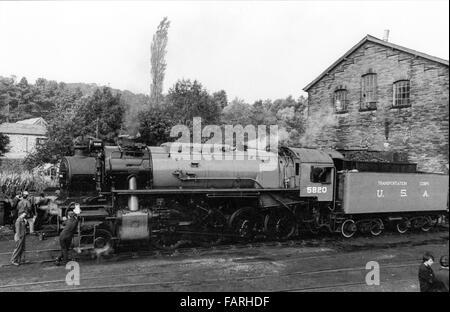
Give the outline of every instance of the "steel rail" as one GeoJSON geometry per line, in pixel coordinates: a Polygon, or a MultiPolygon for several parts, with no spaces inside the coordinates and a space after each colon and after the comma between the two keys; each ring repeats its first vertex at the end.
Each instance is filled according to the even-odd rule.
{"type": "MultiPolygon", "coordinates": [[[[156,282],[129,283],[110,285],[112,284],[104,285],[98,285],[83,287],[64,288],[45,290],[42,290],[46,292],[56,292],[96,290],[101,290],[127,288],[149,286],[185,285],[190,284],[194,285],[201,283],[218,283],[238,281],[244,281],[269,278],[289,277],[293,276],[308,275],[343,272],[360,271],[366,270],[366,267],[349,267],[351,268],[331,269],[312,271],[301,271],[282,274],[267,274],[255,276],[241,276],[229,278],[217,279],[208,279],[196,281],[187,280],[156,282]]],[[[397,265],[384,266],[384,268],[397,268],[408,267],[417,265],[417,259],[413,262],[404,262],[397,265]]]]}
{"type": "MultiPolygon", "coordinates": [[[[293,292],[310,291],[327,289],[332,288],[342,287],[361,286],[368,286],[366,282],[357,282],[353,283],[346,283],[327,285],[310,287],[296,288],[279,289],[269,290],[272,292],[293,292]]],[[[396,280],[396,282],[405,282],[413,280],[411,279],[403,279],[399,280],[396,280]]]]}
{"type": "MultiPolygon", "coordinates": [[[[287,262],[303,260],[307,260],[323,258],[331,258],[335,256],[335,251],[331,254],[302,257],[304,256],[290,257],[287,259],[276,259],[255,261],[252,259],[259,258],[257,257],[239,258],[233,259],[239,261],[235,263],[243,264],[247,263],[256,264],[261,264],[278,261],[287,262]]],[[[44,284],[61,283],[65,282],[65,278],[64,280],[55,280],[41,281],[26,283],[12,284],[8,284],[0,285],[0,289],[5,288],[12,288],[37,285],[44,284]]],[[[185,270],[181,270],[152,271],[148,271],[136,273],[107,275],[107,277],[123,277],[140,276],[154,274],[158,274],[178,272],[182,272],[185,270]]],[[[164,263],[166,264],[153,265],[152,268],[159,267],[168,267],[174,265],[174,263],[164,263]]],[[[89,276],[84,278],[81,280],[86,280],[99,279],[99,276],[89,276]]],[[[213,271],[217,270],[217,268],[212,268],[206,271],[213,271]]],[[[206,270],[203,268],[197,270],[204,272],[206,270]]],[[[196,264],[194,263],[183,263],[185,265],[196,264]]]]}
{"type": "MultiPolygon", "coordinates": [[[[115,253],[113,256],[122,259],[129,259],[138,257],[167,256],[172,256],[178,254],[183,254],[185,255],[190,253],[195,254],[208,251],[229,250],[247,248],[280,247],[281,248],[296,247],[317,247],[324,243],[323,240],[318,243],[313,237],[312,240],[300,239],[281,241],[272,240],[234,243],[222,243],[215,245],[205,247],[199,246],[185,247],[181,247],[174,249],[165,250],[156,248],[151,250],[141,249],[137,251],[128,251],[126,247],[123,251],[115,253]],[[309,244],[307,243],[314,243],[313,245],[309,244]]],[[[325,243],[340,242],[352,242],[347,239],[337,236],[333,237],[327,237],[325,243]]],[[[26,251],[26,253],[46,253],[60,252],[60,249],[46,249],[44,250],[34,250],[26,251]]],[[[27,262],[27,264],[44,263],[56,260],[52,258],[27,262]]],[[[437,243],[443,240],[449,240],[441,237],[429,240],[424,240],[420,245],[425,242],[430,243],[437,243]]],[[[410,242],[396,242],[389,244],[394,246],[406,244],[410,242]]],[[[5,252],[0,254],[1,255],[11,255],[13,252],[5,252]]],[[[80,260],[86,259],[89,257],[82,254],[80,260]]],[[[365,248],[363,246],[358,246],[357,249],[365,248]]],[[[444,232],[441,228],[436,232],[444,232]]],[[[11,265],[7,264],[0,267],[6,267],[11,265]]],[[[421,232],[417,233],[417,235],[424,234],[421,232]]],[[[394,231],[392,235],[397,236],[394,231]]]]}

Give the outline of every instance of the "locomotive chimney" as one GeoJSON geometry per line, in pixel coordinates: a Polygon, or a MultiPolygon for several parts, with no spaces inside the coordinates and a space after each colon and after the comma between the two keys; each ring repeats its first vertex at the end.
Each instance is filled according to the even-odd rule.
{"type": "MultiPolygon", "coordinates": [[[[128,200],[128,206],[130,211],[138,211],[138,197],[135,195],[130,195],[129,199],[128,200]]],[[[129,190],[135,190],[137,189],[137,185],[136,176],[131,176],[129,179],[129,190]]]]}
{"type": "Polygon", "coordinates": [[[390,31],[391,30],[388,29],[384,30],[383,42],[384,41],[388,42],[389,40],[389,35],[390,31]]]}

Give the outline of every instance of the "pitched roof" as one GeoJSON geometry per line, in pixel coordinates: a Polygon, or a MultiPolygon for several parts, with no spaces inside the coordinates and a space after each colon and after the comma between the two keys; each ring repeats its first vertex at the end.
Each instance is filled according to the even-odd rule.
{"type": "Polygon", "coordinates": [[[305,87],[302,90],[307,91],[327,74],[344,60],[351,54],[367,42],[371,42],[404,52],[436,62],[444,65],[449,67],[449,62],[450,61],[433,56],[411,49],[394,44],[377,38],[370,35],[366,35],[363,39],[354,46],[347,52],[330,66],[322,73],[315,79],[305,87]]]}
{"type": "Polygon", "coordinates": [[[36,136],[45,136],[46,132],[46,127],[40,125],[15,123],[2,123],[4,124],[0,124],[0,133],[9,134],[35,135],[36,136]]]}
{"type": "Polygon", "coordinates": [[[26,124],[39,125],[44,126],[48,126],[47,122],[41,117],[36,117],[38,118],[32,118],[19,121],[18,121],[15,123],[26,124]]]}

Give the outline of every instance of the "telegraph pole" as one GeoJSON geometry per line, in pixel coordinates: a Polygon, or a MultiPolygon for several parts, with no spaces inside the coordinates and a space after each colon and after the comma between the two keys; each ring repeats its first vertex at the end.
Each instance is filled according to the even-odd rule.
{"type": "Polygon", "coordinates": [[[6,122],[9,123],[10,109],[10,97],[8,92],[6,92],[6,99],[7,107],[6,122]]]}
{"type": "Polygon", "coordinates": [[[97,117],[96,124],[96,138],[99,138],[99,117],[97,117]]]}

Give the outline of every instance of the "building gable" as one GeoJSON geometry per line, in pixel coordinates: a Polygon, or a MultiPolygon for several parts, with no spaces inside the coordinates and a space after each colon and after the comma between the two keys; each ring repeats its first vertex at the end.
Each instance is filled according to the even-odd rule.
{"type": "Polygon", "coordinates": [[[367,44],[367,43],[371,43],[379,47],[384,50],[387,48],[391,51],[392,55],[390,56],[394,56],[402,52],[406,54],[439,64],[446,66],[448,69],[449,61],[433,56],[411,49],[394,44],[377,38],[370,35],[368,35],[365,37],[331,65],[315,79],[302,89],[307,92],[317,83],[328,76],[331,72],[335,71],[337,67],[344,65],[343,71],[345,68],[345,64],[348,64],[349,59],[361,56],[365,54],[362,51],[367,44]]]}
{"type": "Polygon", "coordinates": [[[345,149],[369,149],[379,151],[401,153],[407,156],[409,161],[417,163],[419,170],[431,172],[445,172],[448,162],[449,122],[449,69],[448,62],[412,53],[405,49],[400,50],[374,40],[364,40],[326,71],[324,75],[318,77],[308,88],[308,123],[305,136],[305,146],[334,147],[340,146],[345,149]]]}
{"type": "Polygon", "coordinates": [[[25,119],[25,120],[18,121],[15,123],[22,124],[35,125],[45,127],[49,126],[48,125],[48,124],[42,117],[38,117],[38,118],[25,119]]]}

